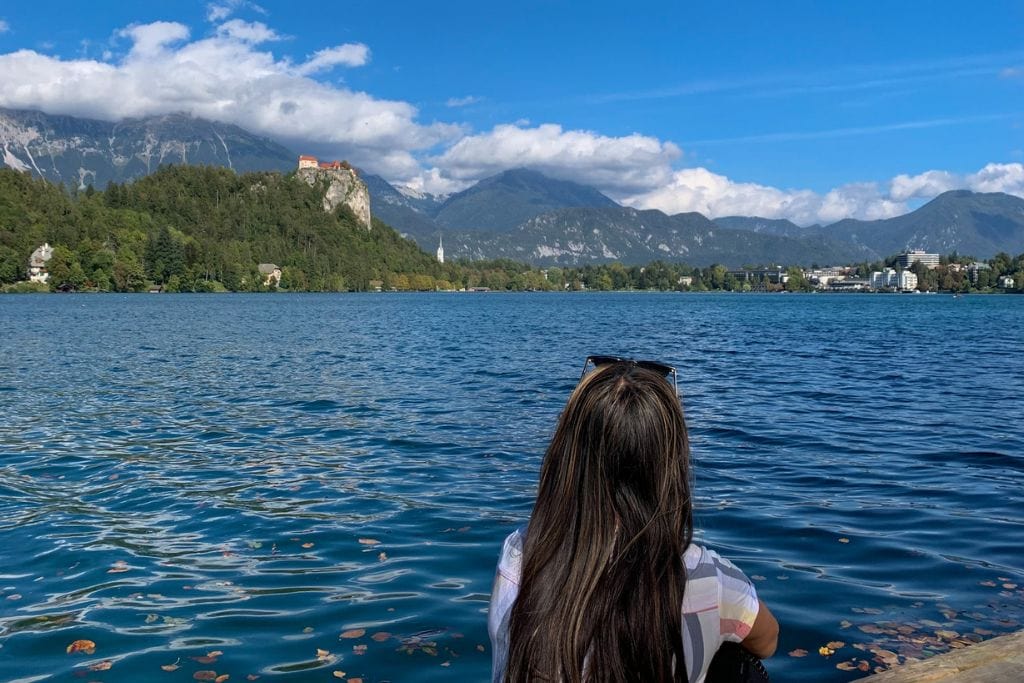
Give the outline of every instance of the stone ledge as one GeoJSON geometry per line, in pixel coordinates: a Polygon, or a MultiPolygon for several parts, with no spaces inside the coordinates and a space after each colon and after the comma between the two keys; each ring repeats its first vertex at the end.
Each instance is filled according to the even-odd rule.
{"type": "Polygon", "coordinates": [[[964,648],[952,651],[921,661],[908,664],[858,680],[879,683],[1018,683],[1024,679],[1024,630],[1016,633],[998,637],[964,648]]]}

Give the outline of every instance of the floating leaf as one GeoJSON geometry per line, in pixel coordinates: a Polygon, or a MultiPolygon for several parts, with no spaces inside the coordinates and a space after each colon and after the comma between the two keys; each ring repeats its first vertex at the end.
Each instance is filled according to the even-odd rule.
{"type": "Polygon", "coordinates": [[[842,629],[846,629],[853,625],[850,621],[846,620],[842,620],[840,623],[840,628],[842,629]]]}
{"type": "Polygon", "coordinates": [[[215,679],[215,683],[225,683],[228,679],[229,681],[230,675],[228,674],[223,674],[221,675],[216,677],[215,679]]]}
{"type": "Polygon", "coordinates": [[[117,560],[114,564],[108,571],[107,573],[119,573],[126,572],[130,570],[130,568],[127,563],[123,560],[117,560]]]}
{"type": "Polygon", "coordinates": [[[314,547],[315,544],[312,542],[306,542],[308,543],[303,543],[301,547],[307,549],[314,547]]]}
{"type": "Polygon", "coordinates": [[[349,678],[349,683],[363,683],[363,679],[359,677],[349,678]]]}
{"type": "Polygon", "coordinates": [[[946,640],[952,640],[960,636],[959,632],[948,630],[938,630],[934,633],[939,637],[946,640]]]}
{"type": "Polygon", "coordinates": [[[215,681],[217,677],[217,673],[215,671],[207,670],[201,670],[193,673],[193,679],[199,681],[215,681]]]}
{"type": "Polygon", "coordinates": [[[445,661],[441,663],[440,666],[445,667],[449,667],[451,663],[450,661],[445,661]]]}
{"type": "Polygon", "coordinates": [[[351,629],[341,633],[340,638],[349,639],[353,639],[360,638],[365,635],[366,631],[364,630],[366,629],[359,628],[355,629],[351,629]]]}
{"type": "Polygon", "coordinates": [[[159,667],[163,670],[168,672],[172,672],[180,668],[178,662],[180,661],[180,657],[175,663],[162,665],[159,667]]]}
{"type": "Polygon", "coordinates": [[[827,648],[835,650],[843,648],[845,646],[845,642],[841,641],[831,641],[827,644],[827,648]]]}
{"type": "Polygon", "coordinates": [[[391,636],[391,634],[387,632],[378,632],[371,635],[372,640],[378,642],[382,642],[388,640],[391,636]]]}
{"type": "Polygon", "coordinates": [[[90,640],[81,639],[73,641],[70,645],[67,646],[66,651],[69,654],[80,652],[90,655],[95,653],[96,643],[90,640]]]}
{"type": "Polygon", "coordinates": [[[20,600],[22,597],[22,595],[18,593],[14,593],[6,597],[7,600],[14,601],[20,600]]]}
{"type": "Polygon", "coordinates": [[[766,577],[762,575],[755,575],[757,574],[749,576],[751,579],[757,581],[762,581],[766,580],[766,577]]]}
{"type": "Polygon", "coordinates": [[[481,652],[483,652],[486,650],[485,649],[484,645],[481,644],[477,644],[476,649],[481,652]]]}
{"type": "Polygon", "coordinates": [[[880,634],[885,632],[883,629],[876,625],[872,624],[865,624],[858,626],[858,629],[865,633],[872,634],[880,634]]]}
{"type": "Polygon", "coordinates": [[[383,562],[387,560],[388,558],[387,554],[384,551],[380,552],[378,556],[378,560],[379,562],[383,562]]]}
{"type": "Polygon", "coordinates": [[[789,656],[801,658],[806,656],[809,652],[807,650],[798,648],[789,652],[789,656]]]}
{"type": "Polygon", "coordinates": [[[823,646],[818,648],[819,655],[824,656],[830,656],[835,653],[835,651],[826,646],[823,646]]]}
{"type": "Polygon", "coordinates": [[[857,665],[852,661],[845,661],[836,664],[836,668],[845,671],[852,671],[857,670],[857,665]]]}
{"type": "Polygon", "coordinates": [[[370,546],[374,546],[380,544],[380,540],[369,538],[359,538],[358,541],[361,544],[370,546]]]}
{"type": "Polygon", "coordinates": [[[316,651],[316,655],[318,660],[323,661],[329,659],[331,655],[329,651],[322,649],[318,648],[316,651]]]}
{"type": "Polygon", "coordinates": [[[987,580],[979,582],[979,586],[980,585],[988,587],[994,587],[997,585],[996,582],[990,580],[987,580]]]}
{"type": "Polygon", "coordinates": [[[847,544],[850,542],[850,538],[840,537],[842,538],[838,538],[838,542],[842,543],[847,544]]]}
{"type": "Polygon", "coordinates": [[[93,671],[103,671],[110,670],[114,663],[110,660],[104,660],[90,665],[88,668],[93,671]]]}
{"type": "Polygon", "coordinates": [[[1017,588],[1017,584],[1013,583],[1003,583],[1002,586],[1004,589],[1011,590],[1017,588]]]}
{"type": "Polygon", "coordinates": [[[254,681],[260,678],[260,676],[255,674],[249,674],[245,677],[250,681],[254,681]]]}
{"type": "Polygon", "coordinates": [[[857,667],[859,671],[865,672],[869,671],[871,667],[870,668],[870,663],[865,660],[859,660],[857,667]]]}
{"type": "Polygon", "coordinates": [[[303,628],[302,632],[308,634],[308,633],[312,633],[314,631],[313,627],[308,626],[303,628]]]}
{"type": "Polygon", "coordinates": [[[332,675],[337,678],[343,678],[346,674],[344,671],[336,670],[332,672],[332,675]]]}

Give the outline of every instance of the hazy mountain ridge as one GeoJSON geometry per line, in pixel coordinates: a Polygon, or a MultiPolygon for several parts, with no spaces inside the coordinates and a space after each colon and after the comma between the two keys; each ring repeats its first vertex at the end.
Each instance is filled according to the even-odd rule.
{"type": "Polygon", "coordinates": [[[265,170],[291,170],[295,166],[296,155],[286,148],[268,139],[255,136],[236,126],[195,118],[185,114],[173,114],[121,121],[116,123],[66,116],[55,116],[36,111],[0,109],[0,160],[6,166],[80,189],[90,184],[101,189],[110,181],[123,182],[150,174],[165,164],[224,166],[242,172],[265,170]]]}

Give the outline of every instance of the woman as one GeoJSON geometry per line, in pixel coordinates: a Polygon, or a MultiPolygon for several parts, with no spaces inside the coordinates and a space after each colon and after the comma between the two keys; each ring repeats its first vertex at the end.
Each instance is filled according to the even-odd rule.
{"type": "Polygon", "coordinates": [[[563,411],[542,465],[536,502],[526,531],[518,530],[506,538],[496,574],[489,615],[495,681],[704,681],[712,657],[724,641],[738,642],[757,657],[771,657],[777,644],[778,624],[745,575],[727,560],[691,542],[693,533],[688,436],[674,381],[676,370],[659,363],[590,356],[581,379],[563,411]]]}

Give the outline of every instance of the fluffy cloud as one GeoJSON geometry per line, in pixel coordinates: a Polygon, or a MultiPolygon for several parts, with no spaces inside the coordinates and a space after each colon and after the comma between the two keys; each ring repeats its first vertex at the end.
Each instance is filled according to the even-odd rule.
{"type": "Polygon", "coordinates": [[[785,190],[753,183],[739,183],[703,168],[691,168],[675,172],[670,182],[654,190],[621,199],[625,204],[644,209],[659,209],[670,214],[697,211],[711,218],[733,215],[758,216],[768,218],[787,218],[799,224],[828,223],[847,217],[874,219],[890,217],[906,212],[907,206],[882,196],[875,184],[853,184],[834,189],[823,195],[807,190],[785,190]]]}
{"type": "Polygon", "coordinates": [[[369,48],[363,44],[346,44],[336,47],[319,50],[306,62],[297,69],[300,74],[310,74],[330,69],[336,66],[360,67],[369,62],[369,48]]]}
{"type": "Polygon", "coordinates": [[[944,171],[931,170],[915,176],[901,174],[891,180],[889,193],[891,197],[898,201],[905,201],[912,198],[931,198],[941,193],[958,187],[960,182],[955,175],[944,171]]]}
{"type": "Polygon", "coordinates": [[[109,120],[184,111],[200,117],[233,123],[300,149],[345,158],[369,170],[393,177],[412,177],[423,168],[413,154],[456,138],[463,128],[445,124],[420,125],[416,108],[406,102],[378,99],[370,95],[314,80],[309,74],[336,66],[365,64],[369,51],[364,45],[342,45],[322,50],[298,66],[261,48],[261,44],[281,37],[262,23],[234,19],[217,26],[212,36],[191,41],[189,28],[181,23],[163,22],[130,26],[117,34],[132,43],[126,55],[112,60],[64,59],[26,50],[0,55],[0,105],[109,120]]]}
{"type": "Polygon", "coordinates": [[[431,160],[449,180],[476,180],[510,168],[527,167],[557,178],[566,179],[607,189],[612,188],[619,194],[661,185],[671,177],[671,163],[681,155],[679,148],[672,143],[637,134],[620,137],[610,137],[587,131],[573,130],[567,131],[557,124],[544,124],[532,128],[508,124],[497,126],[490,132],[466,136],[431,160]]]}
{"type": "Polygon", "coordinates": [[[965,180],[966,187],[977,192],[1001,192],[1018,196],[1024,198],[1024,164],[1018,163],[1001,164],[991,163],[976,173],[968,175],[965,180]]]}

